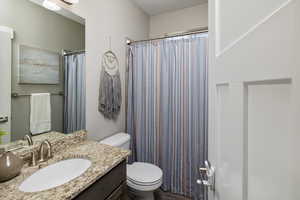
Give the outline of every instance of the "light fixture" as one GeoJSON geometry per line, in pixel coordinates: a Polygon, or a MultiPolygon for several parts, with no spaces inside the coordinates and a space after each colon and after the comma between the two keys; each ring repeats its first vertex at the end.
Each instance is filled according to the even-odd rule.
{"type": "Polygon", "coordinates": [[[48,9],[53,11],[57,11],[61,9],[57,4],[53,2],[48,0],[44,0],[43,2],[43,6],[48,9]]]}
{"type": "Polygon", "coordinates": [[[79,0],[62,0],[64,1],[71,4],[75,4],[79,3],[79,0]]]}

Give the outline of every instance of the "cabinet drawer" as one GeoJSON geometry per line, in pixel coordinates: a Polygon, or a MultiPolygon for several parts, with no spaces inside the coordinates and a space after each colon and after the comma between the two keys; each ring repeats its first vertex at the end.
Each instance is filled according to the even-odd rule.
{"type": "Polygon", "coordinates": [[[126,182],[126,160],[124,160],[124,161],[114,168],[109,172],[84,191],[74,198],[76,200],[104,200],[108,198],[112,195],[113,195],[116,189],[124,188],[119,186],[126,182]]]}

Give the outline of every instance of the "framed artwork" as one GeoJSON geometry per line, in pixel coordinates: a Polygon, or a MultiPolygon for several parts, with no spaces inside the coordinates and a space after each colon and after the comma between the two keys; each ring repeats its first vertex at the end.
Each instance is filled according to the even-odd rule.
{"type": "Polygon", "coordinates": [[[33,47],[26,46],[21,44],[19,47],[19,84],[59,84],[60,80],[60,54],[58,53],[33,47]]]}

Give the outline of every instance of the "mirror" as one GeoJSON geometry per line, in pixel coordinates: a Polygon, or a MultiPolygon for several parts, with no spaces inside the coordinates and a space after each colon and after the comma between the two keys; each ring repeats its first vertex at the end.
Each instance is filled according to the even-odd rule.
{"type": "Polygon", "coordinates": [[[37,135],[52,131],[63,133],[67,133],[79,130],[85,129],[85,20],[64,8],[61,8],[55,12],[43,7],[43,0],[2,0],[0,8],[0,73],[2,78],[0,78],[0,133],[1,143],[3,144],[23,139],[26,134],[30,134],[37,135]]]}

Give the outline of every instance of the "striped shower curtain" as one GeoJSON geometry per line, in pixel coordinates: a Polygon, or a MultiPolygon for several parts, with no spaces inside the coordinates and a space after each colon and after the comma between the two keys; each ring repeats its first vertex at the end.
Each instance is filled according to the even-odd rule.
{"type": "Polygon", "coordinates": [[[207,34],[195,34],[197,35],[186,36],[154,41],[135,43],[129,46],[128,51],[128,61],[129,65],[128,72],[127,131],[132,137],[132,161],[149,162],[158,165],[163,171],[163,190],[191,197],[198,200],[205,199],[205,195],[204,188],[196,184],[196,180],[200,177],[198,168],[202,166],[207,156],[208,99],[207,72],[207,34]]]}

